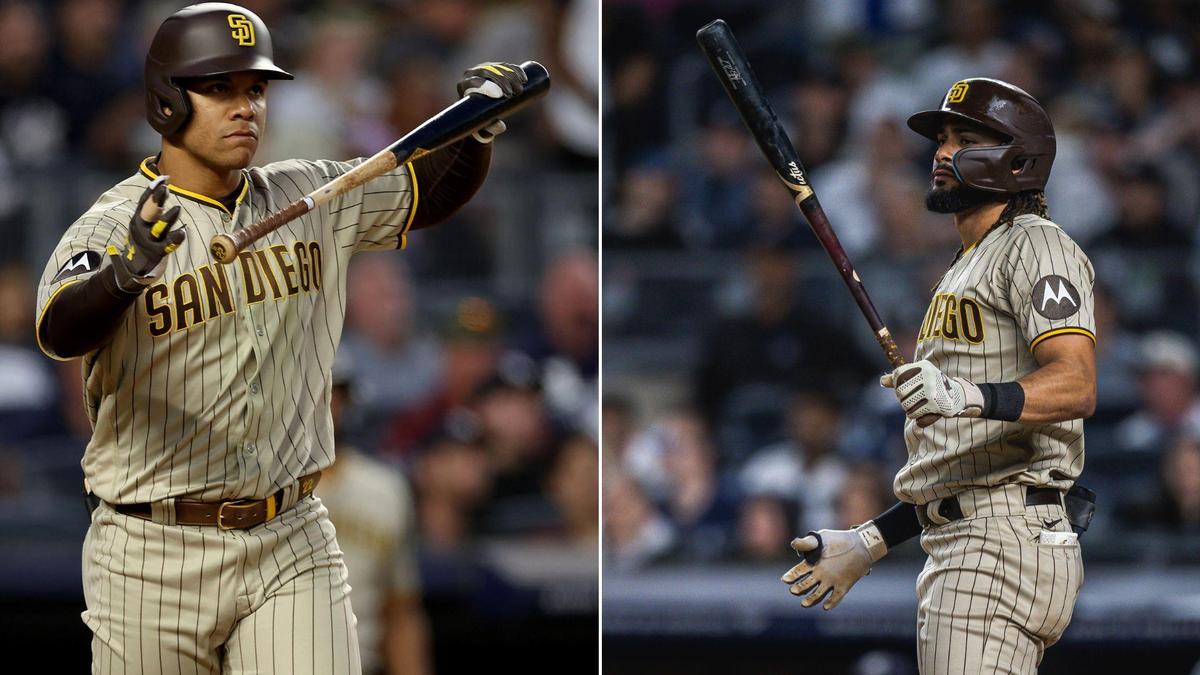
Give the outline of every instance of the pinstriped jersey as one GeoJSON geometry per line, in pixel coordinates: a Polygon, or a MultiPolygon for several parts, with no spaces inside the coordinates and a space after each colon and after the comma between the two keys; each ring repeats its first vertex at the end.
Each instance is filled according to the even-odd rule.
{"type": "MultiPolygon", "coordinates": [[[[172,186],[165,208],[177,204],[182,208],[176,226],[186,229],[186,240],[167,260],[163,277],[145,290],[128,310],[108,343],[83,357],[84,399],[94,430],[82,462],[89,487],[103,500],[113,503],[142,503],[180,496],[208,500],[264,497],[333,462],[334,454],[329,405],[331,364],[343,329],[347,265],[357,251],[403,248],[418,196],[410,165],[400,167],[321,206],[252,244],[232,265],[222,265],[212,258],[207,244],[214,235],[245,226],[284,207],[361,162],[289,160],[243,171],[242,189],[232,213],[219,202],[172,186]]],[[[83,280],[109,264],[108,247],[123,247],[136,203],[157,174],[149,158],[136,174],[110,189],[66,231],[43,272],[38,293],[38,323],[60,289],[83,280]]]]}
{"type": "MultiPolygon", "coordinates": [[[[1093,306],[1094,269],[1082,250],[1054,223],[1031,214],[1018,216],[1012,225],[995,229],[959,257],[940,281],[920,330],[914,359],[926,359],[950,377],[958,376],[975,383],[1014,381],[1038,369],[1032,352],[1041,341],[1066,333],[1084,334],[1095,341],[1093,306]]],[[[1083,423],[1080,419],[1045,425],[1029,425],[977,418],[948,418],[921,429],[914,420],[905,420],[905,438],[909,458],[894,480],[894,492],[902,501],[921,504],[971,488],[1013,483],[1068,489],[1083,470],[1083,423]]]]}

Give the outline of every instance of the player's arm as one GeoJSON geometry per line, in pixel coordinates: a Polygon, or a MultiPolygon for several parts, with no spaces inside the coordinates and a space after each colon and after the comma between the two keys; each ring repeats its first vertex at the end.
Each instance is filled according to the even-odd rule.
{"type": "Polygon", "coordinates": [[[949,377],[928,361],[923,360],[902,366],[879,380],[882,386],[893,388],[908,417],[924,428],[943,418],[977,417],[1028,424],[1047,424],[1090,417],[1095,409],[1096,385],[1094,343],[1090,335],[1067,333],[1039,342],[1033,356],[1040,366],[1028,375],[1012,382],[986,383],[977,384],[960,377],[949,377]]]}
{"type": "MultiPolygon", "coordinates": [[[[421,229],[444,221],[471,199],[486,178],[490,164],[492,139],[505,130],[504,121],[496,120],[491,125],[467,138],[412,162],[413,179],[417,187],[419,196],[410,230],[421,229]]],[[[467,70],[457,85],[458,96],[479,95],[494,98],[508,98],[521,94],[526,78],[524,71],[515,65],[502,63],[484,63],[467,70]]]]}
{"type": "Polygon", "coordinates": [[[177,248],[185,238],[183,230],[170,230],[180,213],[177,205],[164,213],[162,207],[167,195],[167,176],[158,179],[145,191],[134,210],[124,248],[110,246],[107,251],[111,263],[84,281],[65,285],[47,302],[37,324],[37,338],[44,351],[60,359],[76,358],[100,347],[110,339],[128,309],[148,286],[162,276],[166,256],[177,248]]]}
{"type": "Polygon", "coordinates": [[[1016,421],[1028,424],[1043,424],[1090,417],[1095,411],[1096,395],[1095,346],[1090,336],[1067,333],[1041,341],[1035,348],[1033,353],[1039,369],[1017,381],[1022,390],[1024,401],[1020,415],[1016,421]]]}

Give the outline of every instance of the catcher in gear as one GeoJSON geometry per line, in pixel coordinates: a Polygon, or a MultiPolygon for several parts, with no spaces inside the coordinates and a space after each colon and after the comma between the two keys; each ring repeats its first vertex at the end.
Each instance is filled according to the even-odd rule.
{"type": "Polygon", "coordinates": [[[820,530],[794,540],[791,547],[805,559],[781,578],[804,605],[832,609],[889,549],[918,534],[928,559],[918,581],[918,660],[922,674],[1035,673],[1045,648],[1055,643],[1068,625],[1083,577],[1079,543],[1063,500],[1083,469],[1083,420],[1094,411],[1096,387],[1092,265],[1079,247],[1048,216],[1043,190],[1054,158],[1055,138],[1050,119],[1035,98],[1012,84],[976,77],[951,85],[939,109],[917,113],[908,120],[909,127],[936,143],[927,208],[951,215],[963,245],[936,288],[920,331],[914,361],[882,376],[880,384],[893,390],[908,419],[904,428],[909,460],[896,476],[893,489],[900,502],[876,518],[850,530],[820,530]]]}
{"type": "MultiPolygon", "coordinates": [[[[165,20],[152,41],[145,65],[147,120],[162,135],[161,147],[68,228],[43,272],[37,300],[37,338],[45,354],[57,359],[81,358],[86,408],[94,428],[82,462],[87,487],[97,500],[84,546],[85,623],[92,632],[93,672],[360,673],[361,667],[345,564],[326,509],[312,491],[335,457],[330,409],[330,372],[343,326],[347,267],[357,252],[404,249],[409,232],[442,222],[473,196],[488,172],[494,135],[503,131],[503,122],[355,188],[264,238],[229,267],[212,260],[204,241],[255,222],[363,161],[289,160],[249,169],[265,129],[271,81],[293,77],[274,63],[270,34],[259,16],[235,4],[205,3],[184,8],[165,20]]],[[[469,69],[457,87],[468,96],[510,97],[522,91],[524,72],[497,62],[469,69]]]]}

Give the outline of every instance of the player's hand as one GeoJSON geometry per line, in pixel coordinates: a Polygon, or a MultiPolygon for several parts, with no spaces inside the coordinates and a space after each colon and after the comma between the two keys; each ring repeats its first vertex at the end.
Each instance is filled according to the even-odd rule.
{"type": "Polygon", "coordinates": [[[857,581],[870,572],[871,565],[886,554],[887,547],[872,521],[852,530],[821,530],[793,540],[790,546],[805,560],[785,573],[780,580],[790,585],[790,593],[803,597],[802,606],[811,607],[828,595],[822,606],[826,611],[834,608],[857,581]]]}
{"type": "Polygon", "coordinates": [[[978,386],[962,378],[947,376],[927,360],[921,360],[900,367],[880,379],[881,386],[893,389],[908,418],[916,420],[920,427],[927,427],[942,418],[965,417],[979,417],[983,408],[983,396],[978,386]]]}
{"type": "Polygon", "coordinates": [[[181,208],[177,205],[163,212],[163,208],[168,190],[168,176],[160,176],[147,189],[140,198],[131,220],[124,248],[118,250],[110,248],[117,285],[127,293],[139,293],[146,287],[161,277],[165,269],[166,256],[176,250],[186,237],[183,228],[172,230],[181,208]]]}
{"type": "MultiPolygon", "coordinates": [[[[457,86],[458,96],[479,95],[497,99],[518,96],[523,90],[528,77],[518,65],[498,62],[491,62],[477,65],[465,71],[457,86]]],[[[472,136],[481,143],[490,143],[495,137],[506,130],[506,126],[502,120],[495,120],[472,136]]]]}

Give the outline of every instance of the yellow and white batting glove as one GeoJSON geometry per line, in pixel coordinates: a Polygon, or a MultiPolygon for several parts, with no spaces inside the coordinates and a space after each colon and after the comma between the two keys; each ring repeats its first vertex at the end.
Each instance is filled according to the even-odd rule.
{"type": "Polygon", "coordinates": [[[781,580],[790,586],[792,595],[803,596],[802,607],[812,607],[827,596],[822,606],[826,611],[836,607],[856,582],[870,572],[872,564],[886,555],[887,546],[875,523],[871,521],[852,530],[821,530],[793,540],[790,545],[804,560],[782,576],[781,580]]]}
{"type": "Polygon", "coordinates": [[[893,389],[908,418],[916,420],[919,426],[926,427],[942,418],[967,417],[979,417],[983,410],[984,400],[980,387],[960,377],[949,377],[927,360],[922,360],[906,364],[881,377],[880,386],[893,389]]]}
{"type": "Polygon", "coordinates": [[[108,249],[118,287],[127,293],[138,294],[164,274],[166,263],[166,256],[176,250],[186,237],[183,228],[171,230],[180,213],[180,208],[177,204],[163,213],[163,208],[168,192],[168,176],[160,176],[147,189],[140,198],[129,225],[129,231],[123,249],[110,245],[108,249]]]}
{"type": "MultiPolygon", "coordinates": [[[[490,62],[477,65],[465,71],[457,86],[458,96],[480,95],[495,99],[515,97],[522,92],[527,79],[525,72],[515,64],[496,62],[490,62]]],[[[506,124],[498,119],[471,135],[480,143],[490,143],[495,137],[506,130],[506,124]]]]}

